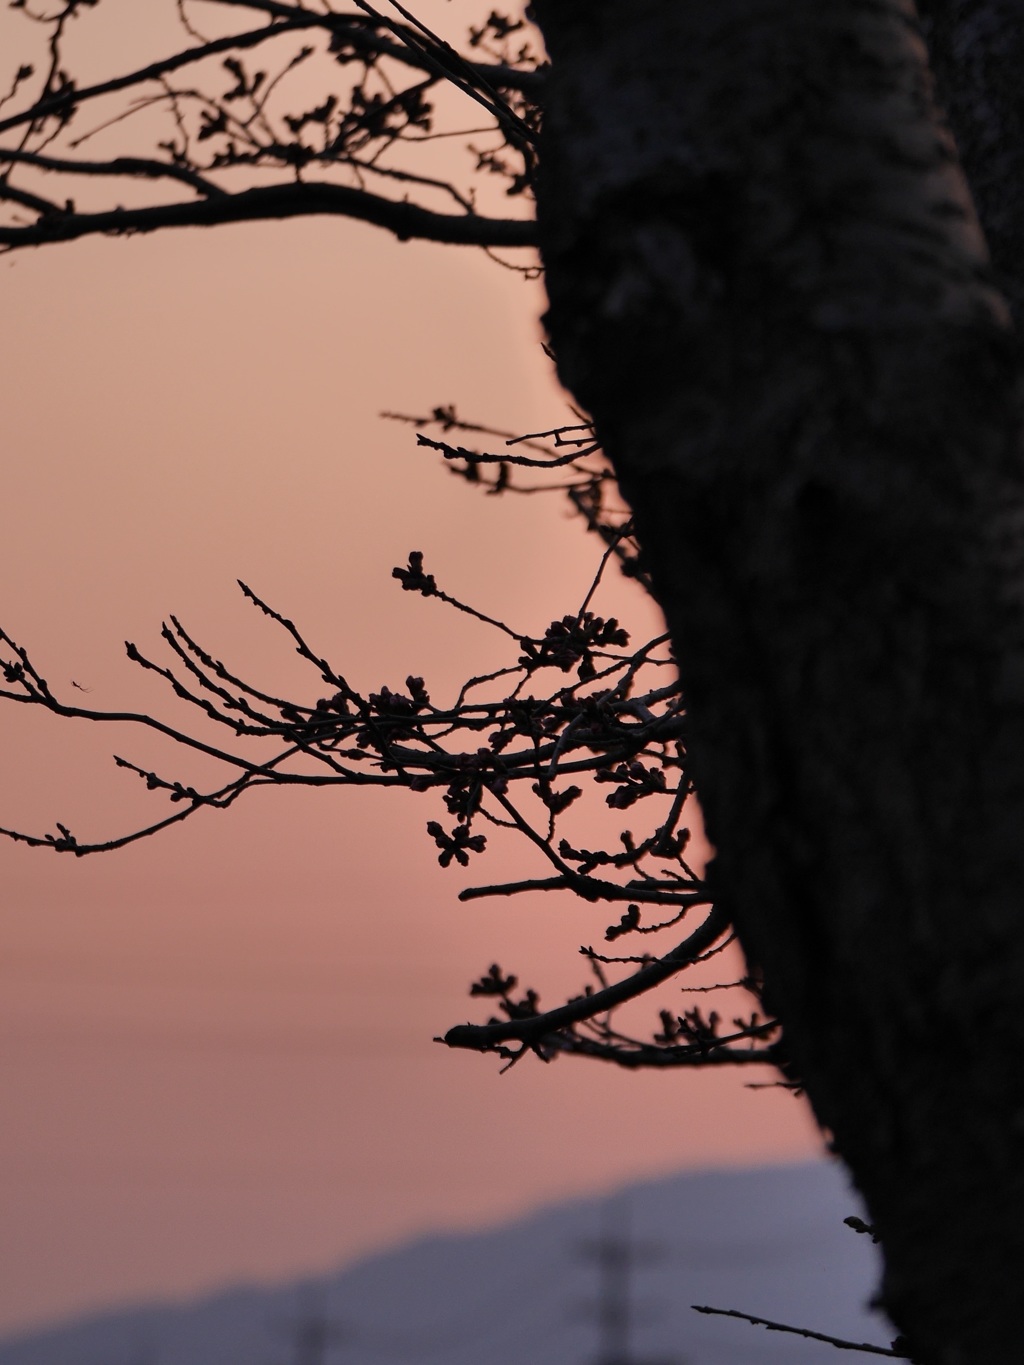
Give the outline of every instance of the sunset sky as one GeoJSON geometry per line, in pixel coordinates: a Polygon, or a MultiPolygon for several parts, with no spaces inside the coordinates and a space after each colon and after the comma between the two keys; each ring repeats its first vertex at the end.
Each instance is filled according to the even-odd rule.
{"type": "MultiPolygon", "coordinates": [[[[599,939],[608,912],[554,901],[458,904],[464,871],[440,868],[423,824],[444,812],[433,798],[381,792],[262,792],[124,851],[76,861],[0,842],[0,1221],[0,1332],[100,1306],[325,1268],[426,1228],[479,1225],[543,1201],[678,1167],[802,1158],[820,1149],[801,1105],[781,1090],[745,1090],[745,1075],[629,1075],[583,1061],[528,1062],[500,1077],[494,1060],[449,1053],[430,1039],[453,1023],[483,1014],[466,985],[496,960],[556,1000],[583,984],[577,945],[599,939]]],[[[398,686],[414,671],[438,692],[497,657],[489,633],[398,587],[390,570],[420,548],[441,585],[529,631],[578,606],[593,570],[593,548],[553,499],[483,499],[416,448],[411,430],[379,420],[383,409],[419,412],[453,400],[468,417],[521,431],[572,420],[540,347],[541,293],[473,251],[396,242],[360,224],[321,220],[84,243],[0,257],[0,351],[4,428],[1,622],[70,701],[76,681],[97,708],[171,709],[156,683],[124,660],[124,639],[156,653],[160,621],[171,611],[244,675],[315,700],[323,687],[238,593],[237,577],[301,623],[317,646],[361,687],[398,686]]],[[[109,756],[175,761],[146,737],[53,720],[1,705],[0,824],[44,832],[60,819],[82,837],[122,832],[159,802],[109,756]]],[[[610,588],[609,608],[648,621],[622,584],[610,588]]],[[[495,859],[533,875],[528,852],[497,850],[495,859]]]]}

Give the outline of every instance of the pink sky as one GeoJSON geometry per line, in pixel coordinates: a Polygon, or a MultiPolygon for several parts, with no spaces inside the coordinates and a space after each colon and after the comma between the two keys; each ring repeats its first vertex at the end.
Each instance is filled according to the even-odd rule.
{"type": "MultiPolygon", "coordinates": [[[[425,1228],[477,1225],[546,1200],[677,1167],[801,1158],[820,1149],[801,1106],[781,1090],[746,1091],[741,1074],[633,1076],[587,1062],[527,1063],[500,1078],[494,1061],[445,1052],[430,1037],[478,1011],[466,984],[495,959],[543,988],[548,1003],[582,984],[576,946],[599,938],[608,912],[561,903],[457,903],[466,873],[439,869],[423,823],[441,813],[431,800],[390,793],[267,792],[120,853],[75,861],[0,843],[0,1073],[5,1100],[0,1132],[0,1331],[112,1303],[324,1268],[425,1228]]],[[[122,659],[124,638],[154,651],[160,619],[172,610],[220,655],[273,685],[318,686],[236,591],[239,576],[290,616],[360,685],[398,684],[413,670],[439,689],[494,653],[488,635],[394,584],[389,570],[419,547],[443,586],[532,630],[577,605],[591,573],[592,549],[554,501],[483,499],[438,468],[406,429],[377,420],[382,408],[419,411],[453,399],[467,415],[522,431],[567,419],[538,342],[539,293],[471,251],[405,244],[347,222],[310,221],[73,245],[0,259],[5,444],[0,622],[29,648],[56,689],[82,682],[96,707],[160,707],[160,691],[122,659]]],[[[0,823],[49,829],[58,818],[85,836],[117,832],[155,801],[108,757],[155,754],[150,740],[51,721],[1,706],[0,823]]]]}

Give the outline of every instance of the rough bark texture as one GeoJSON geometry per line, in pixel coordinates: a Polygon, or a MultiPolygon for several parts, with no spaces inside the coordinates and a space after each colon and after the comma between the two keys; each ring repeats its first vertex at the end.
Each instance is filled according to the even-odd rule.
{"type": "Polygon", "coordinates": [[[1024,320],[1024,79],[1024,0],[918,0],[939,98],[955,133],[958,150],[986,236],[1000,286],[1011,305],[1018,328],[1024,320]]]}
{"type": "Polygon", "coordinates": [[[591,411],[635,512],[688,690],[693,765],[717,857],[712,873],[771,1007],[783,1018],[792,1065],[867,1201],[885,1248],[884,1303],[922,1363],[996,1365],[1024,1357],[1024,930],[1024,496],[1017,344],[950,137],[935,107],[927,54],[908,0],[535,0],[551,61],[538,210],[550,301],[548,324],[564,382],[591,411]]]}

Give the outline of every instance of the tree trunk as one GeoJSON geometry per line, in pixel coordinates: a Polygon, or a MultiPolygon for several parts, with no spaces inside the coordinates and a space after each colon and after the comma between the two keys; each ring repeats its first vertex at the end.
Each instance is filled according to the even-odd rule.
{"type": "Polygon", "coordinates": [[[997,1365],[1024,1358],[1024,1033],[1024,499],[1017,344],[951,139],[935,109],[926,50],[909,0],[535,0],[551,57],[538,210],[550,303],[547,321],[563,381],[590,411],[630,501],[676,647],[688,700],[692,767],[717,855],[710,871],[817,1114],[865,1197],[885,1250],[884,1305],[922,1363],[997,1365]]]}

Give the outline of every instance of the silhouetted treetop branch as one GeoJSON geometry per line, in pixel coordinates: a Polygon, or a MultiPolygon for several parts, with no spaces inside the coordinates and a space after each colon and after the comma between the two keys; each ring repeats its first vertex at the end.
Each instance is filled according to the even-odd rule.
{"type": "Polygon", "coordinates": [[[207,9],[258,11],[269,21],[258,28],[206,39],[197,32],[178,3],[183,38],[196,40],[131,70],[88,85],[76,81],[68,48],[68,22],[88,9],[76,0],[49,15],[16,5],[41,36],[42,62],[20,61],[0,106],[0,203],[9,211],[0,224],[0,247],[8,250],[100,234],[123,235],[165,228],[328,214],[365,221],[392,231],[397,237],[504,249],[535,246],[533,219],[481,211],[478,191],[451,179],[452,158],[429,157],[422,144],[468,139],[469,168],[503,183],[507,196],[530,193],[544,71],[525,37],[525,25],[494,14],[480,29],[471,29],[465,55],[412,18],[397,22],[361,0],[345,14],[265,0],[207,0],[207,9]],[[187,186],[194,198],[155,204],[142,193],[124,203],[125,187],[163,180],[187,186]],[[338,65],[357,76],[346,102],[335,91],[338,65]],[[85,143],[100,145],[107,154],[75,155],[85,143]],[[402,155],[416,143],[415,167],[402,155]],[[89,111],[96,119],[83,131],[82,120],[89,111]]]}
{"type": "Polygon", "coordinates": [[[173,808],[127,833],[87,841],[59,821],[50,834],[0,829],[9,839],[81,857],[135,843],[209,809],[225,809],[252,789],[270,786],[386,786],[440,797],[445,816],[425,824],[442,867],[469,867],[496,833],[525,840],[550,875],[468,887],[462,900],[540,891],[568,894],[593,906],[616,905],[616,917],[602,929],[606,944],[664,934],[697,917],[685,940],[666,952],[621,953],[580,948],[598,985],[563,1006],[541,1012],[536,991],[515,995],[516,980],[493,967],[471,992],[498,1002],[504,1018],[450,1029],[443,1042],[513,1060],[531,1050],[546,1060],[565,1052],[640,1067],[771,1064],[774,1024],[756,1015],[734,1019],[732,1032],[722,1034],[718,1013],[660,1011],[660,1030],[639,1038],[613,1023],[613,1012],[731,942],[727,919],[712,907],[700,874],[687,863],[689,799],[683,702],[664,634],[636,646],[617,619],[596,614],[595,597],[612,560],[643,586],[631,525],[588,424],[578,423],[520,437],[461,419],[450,405],[414,419],[423,445],[441,451],[452,470],[490,494],[559,492],[605,542],[592,584],[578,606],[536,633],[525,633],[446,592],[417,550],[392,575],[401,588],[473,618],[504,638],[512,656],[507,666],[466,680],[450,702],[435,701],[423,678],[409,674],[401,688],[362,689],[312,645],[296,623],[241,583],[246,598],[282,631],[328,692],[320,697],[283,698],[245,679],[197,641],[176,616],[160,632],[169,657],[161,662],[129,642],[128,658],[159,678],[197,718],[191,729],[145,714],[74,705],[56,694],[24,648],[0,629],[3,698],[66,718],[156,731],[180,748],[223,765],[223,777],[205,785],[119,756],[115,761],[173,808]],[[608,812],[632,812],[630,825],[611,846],[586,847],[578,834],[593,828],[594,805],[608,812]],[[427,427],[502,438],[507,455],[450,445],[422,434],[427,427]],[[608,983],[606,967],[627,968],[622,980],[608,983]]]}

